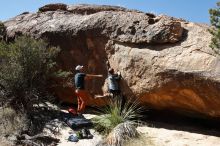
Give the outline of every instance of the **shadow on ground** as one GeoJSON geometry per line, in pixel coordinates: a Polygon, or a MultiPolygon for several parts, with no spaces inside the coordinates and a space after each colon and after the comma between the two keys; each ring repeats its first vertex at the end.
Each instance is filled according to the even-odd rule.
{"type": "Polygon", "coordinates": [[[189,116],[183,115],[182,114],[167,110],[163,111],[153,110],[148,110],[148,111],[144,113],[144,117],[142,120],[147,123],[151,127],[159,128],[163,128],[171,130],[175,130],[186,131],[188,132],[202,134],[207,135],[220,137],[220,119],[212,119],[197,117],[197,118],[189,116]]]}
{"type": "MultiPolygon", "coordinates": [[[[145,110],[143,119],[140,119],[144,122],[142,123],[147,123],[148,126],[158,128],[166,128],[164,129],[183,131],[207,135],[220,137],[220,119],[206,118],[202,116],[196,117],[192,117],[192,115],[191,114],[187,115],[188,114],[184,115],[183,114],[168,110],[156,110],[150,109],[146,110],[145,110]]],[[[101,108],[93,107],[88,107],[85,113],[88,114],[92,114],[97,115],[101,114],[101,108]]],[[[76,110],[77,105],[70,105],[66,104],[62,106],[65,108],[70,107],[74,107],[76,110]]]]}

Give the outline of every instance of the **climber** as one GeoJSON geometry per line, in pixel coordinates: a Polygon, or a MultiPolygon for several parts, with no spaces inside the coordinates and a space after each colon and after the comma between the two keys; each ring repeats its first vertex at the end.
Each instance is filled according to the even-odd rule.
{"type": "Polygon", "coordinates": [[[89,100],[89,96],[86,90],[85,91],[84,83],[85,85],[85,80],[94,78],[95,77],[103,77],[103,75],[86,74],[84,73],[83,72],[84,67],[81,65],[77,65],[75,69],[77,72],[74,78],[75,82],[74,80],[75,86],[75,92],[77,96],[78,104],[77,113],[80,114],[85,110],[85,105],[86,107],[87,100],[89,100]]]}
{"type": "Polygon", "coordinates": [[[109,68],[108,71],[108,89],[111,94],[112,94],[113,98],[115,98],[115,97],[120,95],[121,92],[119,86],[119,82],[121,78],[121,74],[119,71],[116,75],[114,72],[114,69],[113,68],[109,68]]]}
{"type": "Polygon", "coordinates": [[[119,72],[118,71],[115,75],[114,70],[114,69],[110,67],[110,65],[108,61],[107,60],[106,64],[108,72],[107,82],[108,86],[108,93],[106,93],[103,95],[95,95],[95,98],[99,98],[108,97],[110,96],[114,98],[117,96],[118,96],[122,95],[120,94],[121,92],[119,86],[119,82],[121,78],[121,73],[119,72]]]}

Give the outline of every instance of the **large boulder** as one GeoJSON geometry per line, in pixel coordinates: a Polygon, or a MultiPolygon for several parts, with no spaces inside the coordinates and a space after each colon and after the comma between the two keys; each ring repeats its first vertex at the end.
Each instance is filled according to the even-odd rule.
{"type": "MultiPolygon", "coordinates": [[[[47,38],[51,45],[58,46],[62,49],[58,59],[59,66],[66,70],[73,70],[77,64],[83,64],[86,68],[86,72],[91,73],[102,74],[107,78],[107,68],[105,62],[108,60],[113,68],[121,71],[123,78],[121,82],[121,87],[124,94],[128,97],[140,98],[142,104],[150,106],[157,109],[169,109],[177,111],[192,112],[214,117],[220,117],[220,59],[214,55],[212,50],[209,46],[211,36],[208,31],[209,26],[193,23],[163,15],[155,16],[156,15],[133,10],[129,10],[121,7],[88,5],[79,5],[69,6],[62,4],[53,4],[42,7],[37,13],[25,13],[17,16],[3,23],[7,26],[7,36],[9,40],[19,35],[29,35],[38,38],[47,38]]],[[[102,94],[106,80],[104,79],[97,79],[87,82],[87,87],[92,96],[96,94],[102,94]]],[[[74,98],[74,89],[70,87],[63,88],[62,86],[56,89],[57,95],[65,100],[74,98]]],[[[92,99],[88,101],[90,105],[99,104],[103,104],[103,100],[92,99]]]]}

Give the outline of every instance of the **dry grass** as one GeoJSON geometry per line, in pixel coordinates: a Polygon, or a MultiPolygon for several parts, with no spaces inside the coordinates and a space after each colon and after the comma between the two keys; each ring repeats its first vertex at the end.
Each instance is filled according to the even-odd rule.
{"type": "Polygon", "coordinates": [[[14,144],[8,141],[4,138],[0,138],[0,145],[3,146],[13,146],[14,144]]]}
{"type": "Polygon", "coordinates": [[[25,123],[26,119],[24,115],[16,113],[16,111],[11,108],[8,107],[4,108],[1,107],[0,112],[0,135],[7,135],[14,134],[18,132],[25,126],[26,126],[25,123]]]}
{"type": "Polygon", "coordinates": [[[128,122],[124,122],[126,123],[122,123],[115,127],[112,131],[107,137],[105,140],[98,144],[100,145],[97,146],[156,146],[155,141],[154,143],[152,139],[148,134],[144,133],[138,133],[136,129],[136,127],[132,126],[134,125],[128,122]]]}
{"type": "Polygon", "coordinates": [[[136,128],[132,122],[123,122],[125,123],[121,123],[114,128],[111,133],[107,136],[106,140],[106,144],[108,145],[115,146],[120,146],[126,141],[130,139],[137,138],[139,134],[138,133],[136,129],[136,128]]]}

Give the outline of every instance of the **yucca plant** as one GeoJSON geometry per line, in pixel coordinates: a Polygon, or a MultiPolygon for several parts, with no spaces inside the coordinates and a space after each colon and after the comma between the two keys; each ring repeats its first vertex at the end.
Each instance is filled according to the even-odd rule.
{"type": "Polygon", "coordinates": [[[95,129],[103,134],[107,134],[117,126],[118,124],[126,122],[132,122],[133,124],[137,123],[139,118],[141,118],[141,114],[142,108],[139,104],[137,100],[135,101],[133,101],[130,99],[123,103],[122,101],[122,97],[120,96],[114,99],[110,99],[108,102],[107,106],[100,109],[100,116],[96,116],[96,117],[92,119],[94,124],[95,124],[95,129]]]}
{"type": "Polygon", "coordinates": [[[114,99],[110,100],[109,101],[108,105],[101,110],[101,115],[96,117],[92,119],[96,130],[107,136],[106,140],[100,145],[112,145],[119,146],[123,143],[130,138],[138,137],[138,133],[136,129],[136,126],[138,122],[141,117],[142,108],[139,104],[137,100],[136,101],[128,100],[126,102],[122,102],[122,98],[123,97],[119,96],[114,99]]]}

